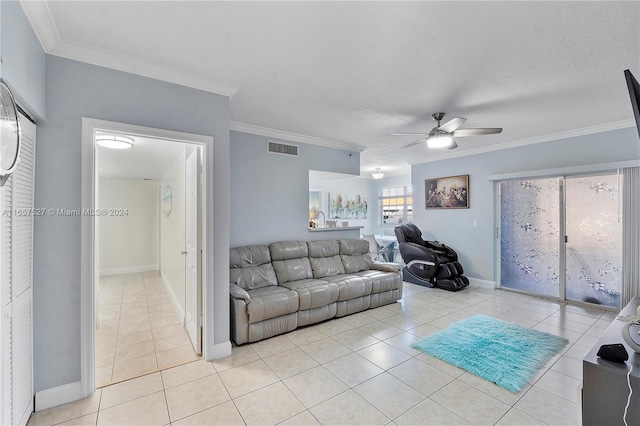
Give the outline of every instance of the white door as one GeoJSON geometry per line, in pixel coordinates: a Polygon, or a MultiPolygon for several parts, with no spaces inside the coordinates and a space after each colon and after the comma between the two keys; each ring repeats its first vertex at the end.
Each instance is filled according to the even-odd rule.
{"type": "Polygon", "coordinates": [[[1,248],[0,281],[0,345],[1,349],[0,376],[0,424],[25,425],[33,410],[32,313],[32,268],[34,201],[34,177],[36,125],[20,114],[20,124],[22,132],[22,141],[20,151],[20,162],[2,189],[1,201],[3,213],[0,219],[1,248]]]}
{"type": "Polygon", "coordinates": [[[202,313],[201,296],[201,258],[200,199],[199,194],[201,169],[200,164],[200,148],[196,147],[186,159],[185,231],[186,273],[185,282],[186,286],[185,307],[185,319],[186,329],[197,354],[201,354],[202,343],[201,320],[202,313]]]}

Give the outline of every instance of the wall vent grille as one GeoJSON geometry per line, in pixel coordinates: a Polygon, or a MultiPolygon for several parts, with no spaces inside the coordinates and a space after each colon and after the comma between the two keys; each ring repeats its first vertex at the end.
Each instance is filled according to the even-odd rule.
{"type": "Polygon", "coordinates": [[[280,155],[293,156],[297,157],[299,155],[298,152],[299,147],[296,145],[286,144],[278,142],[271,141],[267,140],[267,149],[268,153],[276,154],[280,155]]]}

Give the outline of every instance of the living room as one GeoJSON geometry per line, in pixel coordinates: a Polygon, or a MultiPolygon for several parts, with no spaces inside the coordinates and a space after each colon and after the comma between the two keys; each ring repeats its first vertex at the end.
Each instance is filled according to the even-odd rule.
{"type": "MultiPolygon", "coordinates": [[[[206,247],[212,266],[206,281],[205,356],[209,360],[230,353],[228,291],[229,247],[278,241],[321,239],[308,231],[309,170],[348,174],[366,183],[376,195],[378,188],[405,185],[413,186],[413,222],[422,229],[425,239],[442,241],[456,249],[475,290],[468,295],[447,293],[432,300],[474,296],[477,303],[499,284],[496,249],[496,182],[545,176],[609,172],[639,165],[640,149],[622,71],[628,68],[639,75],[637,2],[594,2],[591,6],[567,3],[542,5],[528,2],[503,12],[514,20],[475,45],[471,42],[486,30],[498,3],[464,12],[467,3],[443,4],[441,11],[418,9],[418,25],[456,28],[457,37],[421,38],[406,25],[411,9],[376,9],[364,23],[355,5],[337,4],[326,10],[315,4],[271,11],[277,17],[315,19],[357,29],[353,45],[336,36],[328,53],[317,46],[316,34],[275,32],[274,40],[298,39],[295,52],[311,49],[307,56],[281,56],[258,45],[250,52],[256,64],[279,63],[280,72],[261,70],[267,77],[257,92],[262,104],[251,99],[251,82],[229,83],[246,77],[243,66],[231,66],[218,76],[213,72],[219,60],[233,64],[233,57],[206,57],[207,70],[192,70],[182,79],[180,47],[173,64],[127,51],[118,55],[108,43],[118,38],[142,43],[141,38],[119,34],[102,46],[90,44],[91,28],[73,34],[73,27],[84,20],[103,27],[99,10],[72,3],[2,2],[2,75],[15,93],[19,104],[38,124],[35,193],[36,206],[74,209],[82,206],[82,117],[211,136],[208,228],[213,236],[206,247]],[[465,127],[503,127],[503,134],[458,139],[459,149],[439,151],[422,146],[397,149],[415,140],[406,136],[388,136],[392,132],[428,132],[434,125],[431,113],[446,111],[444,121],[457,116],[469,118],[465,127]],[[425,210],[425,179],[469,175],[469,209],[425,210]],[[299,146],[298,158],[267,154],[265,146],[268,139],[299,146]],[[311,61],[321,78],[295,65],[311,61]],[[44,14],[54,25],[47,28],[35,24],[44,14]],[[313,106],[302,101],[304,93],[320,101],[313,106]],[[370,179],[377,167],[386,174],[381,180],[370,179]],[[396,67],[406,71],[401,77],[387,78],[396,67]],[[466,30],[455,23],[464,16],[471,23],[466,30]],[[320,68],[335,55],[336,67],[320,68]],[[366,41],[369,33],[376,33],[375,43],[366,41]],[[336,55],[335,47],[345,43],[345,50],[336,55]],[[529,21],[525,32],[517,29],[529,21]],[[74,25],[64,19],[78,19],[74,25]]],[[[33,338],[34,392],[57,390],[58,403],[71,401],[67,395],[83,395],[83,327],[82,228],[80,218],[36,217],[35,222],[33,284],[33,338]]],[[[255,5],[226,5],[225,18],[245,16],[247,28],[265,20],[255,5]]],[[[120,20],[149,12],[144,5],[132,2],[131,10],[95,6],[120,20]]],[[[377,199],[370,199],[371,233],[393,233],[392,227],[379,226],[377,199]]],[[[251,30],[243,27],[217,35],[232,45],[251,30]]],[[[330,238],[359,238],[359,231],[336,230],[330,238]]],[[[510,294],[503,299],[546,305],[527,296],[510,294]]],[[[419,305],[422,287],[406,292],[419,305]]],[[[177,38],[176,45],[195,49],[184,39],[177,38]]],[[[551,316],[566,309],[563,302],[547,315],[551,316]]]]}

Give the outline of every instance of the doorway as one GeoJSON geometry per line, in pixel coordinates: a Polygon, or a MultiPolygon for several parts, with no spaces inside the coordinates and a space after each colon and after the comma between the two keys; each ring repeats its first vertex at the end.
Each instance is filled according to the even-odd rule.
{"type": "Polygon", "coordinates": [[[82,289],[94,291],[92,301],[82,308],[92,307],[94,328],[85,330],[88,339],[83,341],[83,362],[88,351],[93,355],[91,370],[83,368],[93,383],[85,388],[89,395],[95,388],[192,361],[202,355],[202,323],[203,283],[206,272],[202,243],[204,230],[202,219],[205,215],[204,186],[206,144],[211,138],[106,122],[100,122],[91,128],[94,170],[91,197],[94,208],[85,210],[95,214],[83,215],[83,225],[91,225],[93,240],[91,246],[92,285],[82,289]],[[94,138],[105,134],[129,137],[134,140],[134,148],[126,151],[138,154],[125,161],[121,156],[114,163],[122,170],[134,171],[133,175],[115,176],[104,173],[104,160],[117,152],[93,145],[94,138]],[[175,155],[169,161],[155,158],[153,153],[168,148],[175,155]],[[128,264],[121,263],[132,258],[138,259],[128,264]],[[187,197],[191,201],[190,208],[186,204],[187,197]],[[156,175],[143,174],[154,170],[156,175]]]}
{"type": "Polygon", "coordinates": [[[618,172],[594,175],[533,179],[499,182],[500,216],[500,287],[563,300],[620,308],[622,285],[622,211],[620,202],[622,177],[618,172]]]}

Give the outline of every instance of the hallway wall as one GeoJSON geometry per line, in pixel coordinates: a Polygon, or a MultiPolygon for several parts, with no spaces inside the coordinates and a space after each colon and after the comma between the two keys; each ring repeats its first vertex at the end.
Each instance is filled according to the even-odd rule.
{"type": "Polygon", "coordinates": [[[158,224],[159,217],[158,182],[135,180],[113,179],[100,179],[100,188],[97,205],[98,209],[106,209],[109,214],[99,217],[99,266],[101,275],[107,275],[157,270],[159,262],[158,253],[159,249],[158,224]]]}

